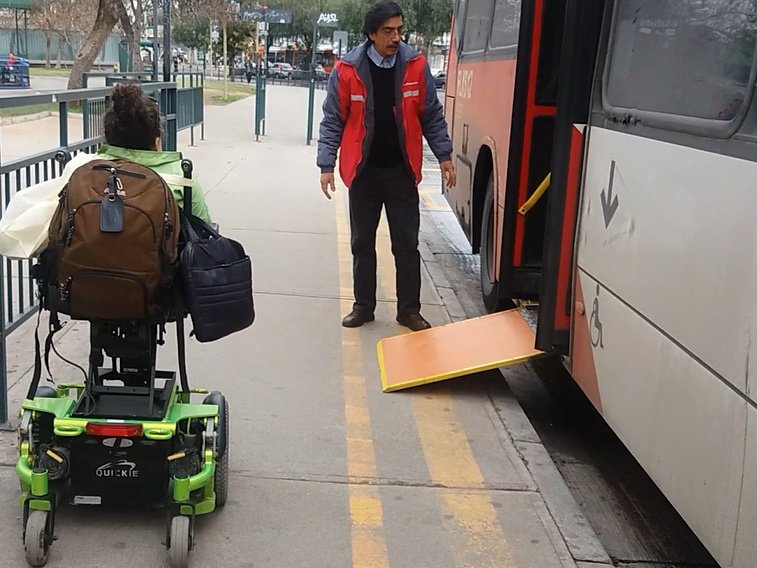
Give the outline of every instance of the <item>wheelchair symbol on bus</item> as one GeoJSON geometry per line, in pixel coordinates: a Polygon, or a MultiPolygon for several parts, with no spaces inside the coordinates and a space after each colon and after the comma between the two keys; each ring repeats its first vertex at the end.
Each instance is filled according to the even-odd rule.
{"type": "Polygon", "coordinates": [[[603,339],[603,326],[599,314],[599,300],[598,298],[600,290],[600,286],[596,285],[596,295],[593,302],[589,325],[590,325],[591,342],[594,348],[599,347],[604,350],[603,339]]]}

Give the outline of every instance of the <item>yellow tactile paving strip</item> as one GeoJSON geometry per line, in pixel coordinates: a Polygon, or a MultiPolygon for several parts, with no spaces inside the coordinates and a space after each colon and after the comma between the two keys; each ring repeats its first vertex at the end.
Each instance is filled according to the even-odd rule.
{"type": "MultiPolygon", "coordinates": [[[[456,412],[454,397],[447,391],[436,391],[434,397],[417,396],[413,398],[410,407],[416,427],[408,436],[418,436],[433,486],[438,487],[438,504],[451,538],[458,542],[462,539],[468,546],[451,551],[457,567],[469,567],[471,558],[478,558],[478,567],[516,568],[508,542],[498,519],[496,509],[486,489],[486,481],[476,460],[459,416],[456,412]]],[[[342,337],[348,462],[350,515],[352,536],[352,567],[374,568],[389,565],[383,522],[383,508],[378,488],[365,484],[366,479],[378,477],[373,436],[381,434],[371,430],[371,419],[368,407],[361,335],[353,330],[344,330],[342,337]]],[[[344,315],[352,308],[352,258],[350,253],[346,187],[340,186],[335,197],[339,246],[341,308],[344,315]]],[[[382,297],[394,298],[395,275],[389,240],[377,239],[378,285],[382,297]]],[[[386,234],[387,228],[383,220],[378,234],[386,234]]]]}
{"type": "MultiPolygon", "coordinates": [[[[349,508],[351,523],[352,568],[381,568],[389,566],[383,527],[383,510],[378,488],[364,483],[377,477],[377,472],[370,413],[367,402],[366,381],[363,365],[363,351],[360,336],[343,327],[342,338],[342,355],[348,476],[349,480],[349,508]]],[[[344,186],[340,186],[334,200],[338,235],[339,261],[340,305],[342,314],[348,313],[352,307],[352,259],[350,249],[349,228],[344,186]]]]}

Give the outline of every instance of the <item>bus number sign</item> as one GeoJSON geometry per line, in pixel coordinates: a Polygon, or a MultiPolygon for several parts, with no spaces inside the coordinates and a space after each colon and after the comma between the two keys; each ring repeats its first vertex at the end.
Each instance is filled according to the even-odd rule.
{"type": "Polygon", "coordinates": [[[458,75],[457,96],[461,98],[472,98],[473,75],[473,71],[469,69],[465,70],[460,70],[458,75]]]}

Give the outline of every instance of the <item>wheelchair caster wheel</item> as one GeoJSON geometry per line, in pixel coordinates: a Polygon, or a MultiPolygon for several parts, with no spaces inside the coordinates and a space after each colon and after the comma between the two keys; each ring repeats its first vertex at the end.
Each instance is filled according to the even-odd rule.
{"type": "Polygon", "coordinates": [[[170,563],[172,568],[188,568],[190,545],[190,525],[189,518],[185,516],[176,516],[171,520],[170,535],[170,542],[169,555],[170,563]]]}
{"type": "Polygon", "coordinates": [[[51,541],[49,537],[47,528],[48,524],[48,512],[35,510],[30,512],[26,522],[24,540],[24,544],[26,559],[29,565],[33,567],[42,567],[47,563],[51,541]]]}

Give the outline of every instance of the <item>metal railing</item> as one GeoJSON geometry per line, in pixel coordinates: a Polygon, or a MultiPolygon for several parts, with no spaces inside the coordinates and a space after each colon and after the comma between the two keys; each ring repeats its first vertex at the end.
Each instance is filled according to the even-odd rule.
{"type": "MultiPolygon", "coordinates": [[[[204,75],[200,72],[175,72],[171,74],[171,81],[176,84],[176,105],[167,104],[176,109],[176,133],[190,128],[190,145],[195,146],[194,130],[198,125],[201,129],[201,140],[204,140],[204,75]]],[[[126,81],[134,81],[140,83],[145,91],[149,90],[147,86],[153,84],[151,72],[88,72],[82,74],[82,83],[84,87],[89,86],[90,79],[103,78],[107,87],[126,81]]],[[[176,149],[175,145],[168,147],[164,149],[176,149]]]]}
{"type": "MultiPolygon", "coordinates": [[[[82,152],[94,153],[104,141],[103,119],[111,91],[110,87],[74,90],[37,95],[30,94],[4,98],[0,98],[0,109],[7,109],[40,105],[58,104],[58,146],[23,158],[0,164],[0,217],[16,193],[30,186],[60,176],[63,164],[55,158],[62,149],[72,155],[82,152]],[[82,111],[82,138],[72,142],[69,130],[69,113],[82,111]]],[[[0,258],[0,429],[8,426],[6,341],[8,336],[36,312],[38,305],[33,281],[30,276],[32,261],[0,258]]],[[[144,83],[141,88],[159,101],[165,134],[163,144],[165,150],[176,150],[179,117],[182,113],[175,83],[144,83]]]]}

